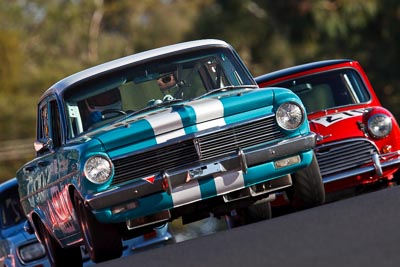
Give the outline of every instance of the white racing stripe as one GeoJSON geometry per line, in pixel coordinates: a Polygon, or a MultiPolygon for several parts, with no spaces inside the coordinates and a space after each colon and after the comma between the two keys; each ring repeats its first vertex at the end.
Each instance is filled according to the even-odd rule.
{"type": "MultiPolygon", "coordinates": [[[[172,194],[171,192],[174,207],[176,207],[184,205],[198,201],[202,199],[201,189],[198,180],[192,180],[187,183],[183,184],[172,189],[172,194]]],[[[240,189],[244,187],[244,179],[242,171],[233,171],[229,172],[225,172],[223,175],[215,176],[214,181],[217,195],[221,195],[240,189]]],[[[210,193],[206,193],[207,195],[210,193]]]]}
{"type": "Polygon", "coordinates": [[[177,112],[171,112],[171,109],[167,109],[166,111],[147,118],[145,119],[149,122],[153,129],[157,144],[162,143],[174,138],[186,135],[185,134],[181,118],[177,112]]]}
{"type": "Polygon", "coordinates": [[[171,193],[174,206],[175,207],[194,202],[202,199],[201,196],[200,186],[199,185],[198,180],[193,180],[189,182],[172,189],[172,193],[171,193]]]}
{"type": "Polygon", "coordinates": [[[199,131],[207,129],[218,126],[223,126],[226,124],[224,118],[224,108],[222,102],[216,99],[206,99],[195,102],[189,106],[194,109],[196,116],[197,127],[199,131]]]}
{"type": "Polygon", "coordinates": [[[226,172],[219,176],[215,176],[214,179],[215,184],[217,192],[218,195],[227,193],[244,187],[244,179],[242,171],[233,171],[229,172],[226,172]]]}
{"type": "MultiPolygon", "coordinates": [[[[156,142],[159,144],[167,141],[173,138],[180,137],[185,135],[182,120],[178,112],[171,112],[171,108],[147,118],[146,119],[152,127],[156,137],[156,142]]],[[[205,100],[200,100],[189,105],[194,111],[196,115],[196,124],[198,131],[226,125],[224,118],[224,108],[221,101],[214,99],[203,99],[205,100]]]]}

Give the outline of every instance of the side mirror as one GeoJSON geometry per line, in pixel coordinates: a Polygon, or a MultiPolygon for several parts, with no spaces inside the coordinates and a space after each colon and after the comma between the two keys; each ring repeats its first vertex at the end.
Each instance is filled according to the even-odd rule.
{"type": "Polygon", "coordinates": [[[53,142],[51,138],[48,139],[44,141],[38,141],[38,140],[34,142],[34,148],[37,153],[46,152],[44,151],[49,151],[53,146],[53,142]]]}

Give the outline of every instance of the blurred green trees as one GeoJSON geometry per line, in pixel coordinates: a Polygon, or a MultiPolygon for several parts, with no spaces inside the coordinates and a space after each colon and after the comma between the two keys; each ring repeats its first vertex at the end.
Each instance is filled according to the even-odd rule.
{"type": "Polygon", "coordinates": [[[216,38],[225,40],[234,46],[255,76],[285,67],[312,61],[334,58],[350,58],[359,60],[366,70],[375,89],[384,106],[400,118],[400,94],[395,89],[399,87],[398,70],[400,55],[397,41],[400,41],[400,2],[395,0],[288,0],[284,1],[264,0],[148,0],[144,1],[114,0],[20,0],[20,1],[0,1],[0,180],[11,178],[22,164],[34,156],[32,143],[35,137],[36,104],[39,97],[47,88],[60,79],[82,69],[113,59],[156,47],[183,41],[205,38],[216,38]],[[11,153],[13,147],[20,154],[11,153]]]}

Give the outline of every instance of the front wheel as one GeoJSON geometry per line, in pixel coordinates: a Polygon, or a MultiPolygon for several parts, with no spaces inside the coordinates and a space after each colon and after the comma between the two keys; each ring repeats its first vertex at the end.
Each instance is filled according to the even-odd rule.
{"type": "Polygon", "coordinates": [[[74,266],[82,266],[83,262],[82,261],[82,257],[80,247],[62,248],[58,242],[54,238],[47,230],[43,224],[44,223],[39,223],[39,229],[40,233],[39,234],[41,241],[45,248],[47,255],[49,261],[51,266],[59,266],[63,267],[74,266]]]}
{"type": "Polygon", "coordinates": [[[120,257],[123,249],[122,244],[122,240],[118,229],[115,225],[111,224],[100,223],[91,212],[84,204],[80,196],[76,192],[74,196],[76,210],[86,249],[87,250],[92,261],[96,263],[105,261],[120,257]]]}
{"type": "Polygon", "coordinates": [[[325,201],[325,191],[318,163],[315,154],[313,154],[312,162],[309,166],[301,170],[294,174],[292,174],[293,186],[287,190],[287,194],[291,204],[296,210],[304,209],[314,207],[323,204],[325,201]]]}

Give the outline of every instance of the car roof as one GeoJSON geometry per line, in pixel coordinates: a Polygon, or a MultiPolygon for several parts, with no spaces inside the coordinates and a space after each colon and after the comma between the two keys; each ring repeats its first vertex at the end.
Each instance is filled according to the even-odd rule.
{"type": "Polygon", "coordinates": [[[17,180],[14,176],[14,178],[8,180],[0,184],[0,194],[4,193],[3,192],[8,190],[14,187],[17,187],[17,180]]]}
{"type": "Polygon", "coordinates": [[[293,74],[303,72],[312,69],[321,68],[333,65],[347,63],[354,62],[354,60],[348,59],[333,59],[331,60],[326,60],[309,63],[299,65],[287,68],[272,72],[256,77],[255,79],[257,83],[265,81],[273,80],[281,77],[285,77],[289,76],[293,74]]]}
{"type": "Polygon", "coordinates": [[[204,40],[199,40],[184,42],[180,43],[157,48],[141,52],[128,56],[117,59],[85,69],[69,76],[59,81],[46,90],[41,99],[51,93],[61,94],[65,89],[80,81],[94,77],[102,73],[107,73],[108,71],[117,69],[127,65],[132,65],[149,60],[153,60],[159,57],[163,57],[165,55],[171,55],[198,49],[198,48],[211,47],[226,47],[231,49],[230,45],[224,41],[215,39],[202,39],[204,40]]]}

